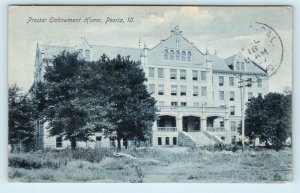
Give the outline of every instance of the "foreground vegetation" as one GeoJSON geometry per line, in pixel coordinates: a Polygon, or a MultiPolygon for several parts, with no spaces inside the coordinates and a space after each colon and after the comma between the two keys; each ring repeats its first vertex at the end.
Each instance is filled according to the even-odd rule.
{"type": "Polygon", "coordinates": [[[291,148],[286,148],[278,152],[273,150],[265,149],[258,150],[248,149],[244,152],[238,151],[234,152],[228,151],[214,151],[213,148],[192,149],[175,147],[173,148],[141,148],[126,150],[119,152],[108,149],[102,149],[88,150],[80,149],[76,150],[46,151],[27,153],[14,153],[9,155],[9,177],[11,181],[16,182],[131,182],[135,183],[142,182],[223,182],[280,182],[292,180],[292,153],[291,148]]]}

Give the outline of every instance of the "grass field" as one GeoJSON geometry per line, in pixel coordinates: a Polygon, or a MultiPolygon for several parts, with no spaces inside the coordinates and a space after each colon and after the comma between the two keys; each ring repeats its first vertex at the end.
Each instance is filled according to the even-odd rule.
{"type": "Polygon", "coordinates": [[[235,152],[227,151],[209,151],[201,149],[194,149],[174,147],[168,148],[140,148],[128,150],[123,150],[117,154],[115,150],[107,149],[99,149],[91,150],[81,149],[73,151],[72,150],[50,151],[41,151],[29,153],[14,153],[9,155],[9,179],[13,182],[93,182],[97,183],[110,182],[154,183],[167,182],[197,183],[202,182],[250,182],[254,183],[273,182],[283,182],[292,180],[292,153],[291,148],[286,148],[278,152],[273,150],[265,149],[256,150],[248,149],[243,152],[239,151],[235,152]]]}

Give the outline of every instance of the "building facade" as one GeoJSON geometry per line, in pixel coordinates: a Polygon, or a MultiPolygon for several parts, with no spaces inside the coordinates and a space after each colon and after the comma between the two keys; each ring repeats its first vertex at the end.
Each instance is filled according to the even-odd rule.
{"type": "MultiPolygon", "coordinates": [[[[215,54],[210,54],[202,52],[183,36],[182,31],[176,26],[171,32],[169,37],[160,41],[157,45],[152,48],[128,48],[93,45],[89,44],[87,40],[83,38],[78,46],[70,47],[63,47],[39,44],[37,46],[35,66],[35,82],[43,80],[44,67],[53,61],[54,56],[65,50],[72,52],[79,52],[79,55],[89,61],[97,61],[104,52],[110,58],[116,57],[118,53],[123,56],[130,56],[130,59],[140,61],[148,79],[147,83],[149,91],[156,98],[159,118],[153,124],[152,146],[182,145],[187,146],[197,146],[219,143],[230,143],[234,140],[238,140],[239,136],[237,129],[241,122],[242,109],[241,106],[242,91],[241,86],[241,80],[247,80],[247,82],[252,84],[245,87],[244,96],[245,102],[250,101],[252,97],[262,96],[268,93],[268,77],[266,71],[253,62],[247,60],[239,53],[228,58],[224,59],[219,57],[215,54]]],[[[49,137],[45,129],[45,125],[39,125],[37,120],[37,133],[40,146],[44,148],[46,147],[61,148],[69,146],[69,142],[64,140],[59,137],[49,137]]],[[[100,133],[93,137],[95,142],[79,142],[77,146],[89,147],[114,145],[116,143],[105,138],[100,133]]]]}

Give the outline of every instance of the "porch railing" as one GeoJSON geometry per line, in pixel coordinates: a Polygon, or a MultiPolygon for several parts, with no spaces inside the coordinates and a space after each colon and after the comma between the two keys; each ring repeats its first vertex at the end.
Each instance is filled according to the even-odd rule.
{"type": "Polygon", "coordinates": [[[225,128],[223,127],[207,127],[207,131],[212,132],[225,132],[225,128]]]}
{"type": "Polygon", "coordinates": [[[176,132],[177,130],[177,128],[175,127],[157,127],[157,131],[160,132],[176,132]]]}

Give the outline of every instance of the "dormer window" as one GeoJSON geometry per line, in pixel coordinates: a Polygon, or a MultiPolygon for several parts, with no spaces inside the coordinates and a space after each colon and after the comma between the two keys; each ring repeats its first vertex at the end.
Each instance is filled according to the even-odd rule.
{"type": "Polygon", "coordinates": [[[169,58],[169,53],[167,49],[165,49],[164,52],[164,60],[168,60],[169,58]]]}
{"type": "Polygon", "coordinates": [[[177,49],[176,54],[176,61],[180,61],[180,53],[177,49]]]}
{"type": "Polygon", "coordinates": [[[241,62],[241,71],[245,71],[245,63],[243,62],[241,62]]]}
{"type": "Polygon", "coordinates": [[[240,71],[240,63],[238,62],[236,62],[236,70],[239,71],[240,71]]]}
{"type": "Polygon", "coordinates": [[[189,50],[187,53],[187,61],[190,62],[191,60],[191,52],[189,50]]]}
{"type": "Polygon", "coordinates": [[[174,51],[172,49],[170,52],[170,60],[174,60],[174,51]]]}
{"type": "Polygon", "coordinates": [[[187,52],[183,51],[181,53],[181,59],[182,61],[186,61],[186,53],[187,52]]]}

